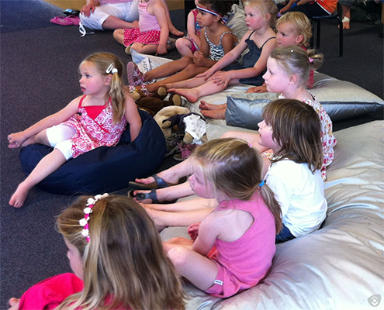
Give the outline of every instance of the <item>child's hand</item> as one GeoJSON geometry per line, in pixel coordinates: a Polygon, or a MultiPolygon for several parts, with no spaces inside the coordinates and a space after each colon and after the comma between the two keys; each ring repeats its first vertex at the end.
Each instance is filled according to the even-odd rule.
{"type": "Polygon", "coordinates": [[[204,78],[204,80],[207,80],[216,72],[210,69],[202,73],[195,76],[197,78],[204,78]]]}
{"type": "Polygon", "coordinates": [[[139,21],[137,20],[134,21],[130,24],[132,24],[132,28],[139,28],[139,21]]]}
{"type": "Polygon", "coordinates": [[[200,225],[200,223],[196,223],[191,225],[188,227],[188,233],[192,240],[194,241],[196,240],[198,236],[198,232],[200,225]]]}
{"type": "Polygon", "coordinates": [[[160,55],[168,53],[167,52],[167,50],[165,46],[158,45],[156,55],[160,55]]]}
{"type": "Polygon", "coordinates": [[[228,72],[222,71],[218,71],[220,72],[217,72],[209,79],[215,82],[215,84],[220,85],[222,85],[225,89],[229,83],[231,79],[230,74],[229,76],[228,72]]]}
{"type": "Polygon", "coordinates": [[[206,59],[204,55],[201,51],[196,51],[194,54],[193,59],[193,63],[197,66],[205,66],[205,61],[206,59]]]}
{"type": "Polygon", "coordinates": [[[10,308],[7,309],[9,310],[18,310],[19,308],[20,299],[14,298],[14,297],[9,300],[9,304],[10,308]]]}
{"type": "Polygon", "coordinates": [[[21,146],[26,139],[23,132],[19,132],[17,133],[13,133],[8,136],[9,148],[17,148],[21,146]]]}
{"type": "Polygon", "coordinates": [[[81,12],[85,17],[89,17],[94,11],[95,10],[95,6],[93,5],[87,4],[82,7],[81,12]]]}

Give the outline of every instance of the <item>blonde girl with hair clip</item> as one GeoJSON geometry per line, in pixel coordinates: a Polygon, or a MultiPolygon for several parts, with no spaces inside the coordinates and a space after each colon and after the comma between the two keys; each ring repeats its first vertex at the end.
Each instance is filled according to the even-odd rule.
{"type": "Polygon", "coordinates": [[[91,309],[118,309],[147,310],[158,309],[179,310],[184,309],[184,295],[181,282],[171,262],[165,255],[160,237],[152,221],[143,208],[138,204],[127,197],[104,194],[93,197],[81,197],[58,217],[57,222],[58,231],[62,234],[68,249],[68,258],[74,274],[68,273],[55,276],[33,286],[23,294],[20,300],[13,298],[9,301],[13,309],[54,309],[58,310],[91,309]]]}
{"type": "Polygon", "coordinates": [[[108,53],[97,53],[89,56],[82,61],[79,67],[80,77],[80,87],[83,95],[76,98],[60,111],[45,118],[23,131],[8,135],[9,148],[25,147],[30,144],[38,143],[50,146],[55,149],[43,158],[25,180],[20,184],[8,203],[17,208],[22,206],[30,189],[60,167],[68,160],[101,146],[115,146],[129,123],[131,141],[135,140],[141,129],[142,124],[138,110],[132,98],[125,92],[122,79],[123,65],[115,55],[108,53]]]}
{"type": "Polygon", "coordinates": [[[262,160],[260,154],[243,140],[235,139],[216,139],[208,142],[198,147],[191,156],[191,164],[193,168],[193,173],[188,180],[194,193],[203,198],[216,200],[214,210],[204,218],[199,226],[197,236],[194,241],[182,238],[172,239],[164,243],[164,247],[178,272],[202,290],[214,296],[226,298],[258,284],[267,274],[272,264],[272,260],[276,250],[275,243],[275,237],[282,227],[280,215],[280,207],[272,192],[261,176],[262,168],[262,160]]]}
{"type": "Polygon", "coordinates": [[[277,14],[277,8],[275,4],[272,0],[251,0],[244,3],[245,20],[249,30],[243,37],[238,45],[228,53],[213,66],[205,72],[196,76],[195,78],[166,85],[170,92],[174,92],[185,97],[189,102],[196,102],[199,97],[219,92],[226,88],[229,85],[243,83],[258,86],[263,83],[262,75],[265,71],[267,58],[271,52],[277,45],[275,33],[271,27],[274,27],[277,14]],[[249,52],[244,55],[242,66],[238,63],[233,64],[248,47],[249,52]]]}
{"type": "MultiPolygon", "coordinates": [[[[296,45],[302,47],[305,51],[309,45],[309,41],[312,36],[312,27],[310,21],[303,13],[297,12],[290,12],[278,18],[276,25],[277,32],[276,36],[278,47],[282,47],[296,45]]],[[[201,112],[204,116],[215,119],[225,119],[225,114],[227,107],[227,103],[218,105],[212,104],[202,100],[200,106],[201,112]]],[[[250,87],[245,93],[260,93],[267,92],[267,88],[265,83],[260,86],[250,87]]],[[[307,84],[307,88],[312,88],[314,81],[314,71],[311,67],[307,84]]]]}

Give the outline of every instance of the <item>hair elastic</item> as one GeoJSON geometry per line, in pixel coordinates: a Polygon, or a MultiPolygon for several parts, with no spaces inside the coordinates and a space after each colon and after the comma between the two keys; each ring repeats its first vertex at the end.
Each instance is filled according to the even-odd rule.
{"type": "Polygon", "coordinates": [[[262,180],[260,184],[257,186],[261,187],[265,184],[265,180],[262,180]]]}
{"type": "Polygon", "coordinates": [[[118,73],[118,69],[114,67],[113,63],[112,65],[111,63],[107,69],[106,68],[106,73],[108,74],[113,73],[111,74],[118,73]]]}
{"type": "Polygon", "coordinates": [[[309,58],[309,62],[312,63],[313,63],[314,59],[313,58],[309,58]]]}
{"type": "Polygon", "coordinates": [[[89,225],[88,223],[90,218],[90,214],[93,212],[92,209],[94,205],[95,205],[97,201],[109,196],[107,192],[102,195],[97,195],[93,198],[88,198],[86,206],[83,211],[84,211],[84,215],[85,214],[83,219],[79,220],[79,224],[85,228],[82,230],[82,234],[86,239],[88,243],[90,241],[89,230],[89,225]]]}
{"type": "Polygon", "coordinates": [[[198,6],[196,6],[198,10],[206,12],[216,16],[219,16],[221,20],[225,23],[227,23],[227,22],[224,18],[224,17],[219,14],[218,13],[213,11],[206,8],[201,7],[197,5],[198,6]]]}

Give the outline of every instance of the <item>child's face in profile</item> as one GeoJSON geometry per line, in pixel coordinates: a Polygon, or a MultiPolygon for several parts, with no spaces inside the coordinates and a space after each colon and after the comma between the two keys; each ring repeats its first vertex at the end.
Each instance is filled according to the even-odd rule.
{"type": "Polygon", "coordinates": [[[259,144],[269,149],[273,149],[274,154],[277,154],[280,149],[280,147],[278,143],[273,139],[272,134],[273,136],[273,131],[272,126],[268,124],[264,119],[263,121],[258,123],[259,131],[258,129],[259,135],[259,144]]]}
{"type": "Polygon", "coordinates": [[[281,23],[277,28],[277,32],[276,37],[278,45],[278,47],[282,47],[292,45],[296,45],[301,46],[303,42],[303,36],[298,34],[298,32],[295,26],[292,22],[284,22],[286,23],[281,23]]]}
{"type": "Polygon", "coordinates": [[[251,30],[255,30],[259,29],[265,25],[265,19],[263,15],[259,9],[255,7],[247,5],[244,9],[245,15],[245,22],[247,27],[251,30]]]}
{"type": "Polygon", "coordinates": [[[212,198],[213,188],[213,187],[210,182],[206,179],[201,168],[195,168],[193,169],[194,173],[189,177],[190,188],[194,191],[194,193],[200,197],[208,199],[212,198]]]}
{"type": "Polygon", "coordinates": [[[67,256],[70,262],[70,266],[75,275],[82,280],[84,279],[84,269],[83,264],[82,257],[78,249],[65,238],[64,239],[65,243],[68,249],[67,254],[67,256]]]}
{"type": "Polygon", "coordinates": [[[279,65],[277,60],[273,58],[269,57],[267,61],[267,70],[265,74],[263,76],[267,89],[268,92],[282,93],[284,92],[291,81],[290,77],[283,68],[279,65]]]}

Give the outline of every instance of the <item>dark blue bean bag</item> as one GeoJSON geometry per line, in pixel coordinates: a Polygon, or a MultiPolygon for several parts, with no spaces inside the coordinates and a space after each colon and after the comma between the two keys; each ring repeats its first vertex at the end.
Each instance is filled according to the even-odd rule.
{"type": "MultiPolygon", "coordinates": [[[[100,147],[81,155],[75,159],[71,159],[56,171],[50,175],[37,185],[41,189],[50,193],[66,195],[81,194],[96,194],[115,191],[128,186],[128,182],[140,177],[145,177],[156,172],[159,166],[162,162],[166,153],[166,145],[163,133],[153,118],[147,112],[139,111],[143,124],[141,131],[138,137],[131,144],[129,125],[123,134],[118,145],[114,147],[100,147]]],[[[23,170],[27,175],[32,171],[40,160],[52,150],[50,147],[39,144],[33,144],[21,149],[19,156],[23,170]]]]}

